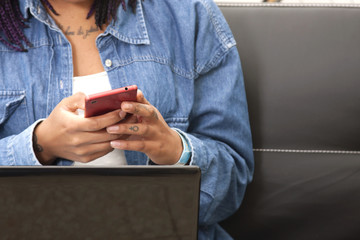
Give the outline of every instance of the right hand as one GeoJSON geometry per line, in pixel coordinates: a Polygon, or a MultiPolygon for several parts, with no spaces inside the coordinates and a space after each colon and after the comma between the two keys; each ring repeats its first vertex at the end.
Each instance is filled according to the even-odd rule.
{"type": "MultiPolygon", "coordinates": [[[[53,163],[56,158],[63,158],[84,163],[89,162],[106,154],[114,150],[110,145],[110,141],[127,136],[116,135],[110,134],[106,132],[105,128],[115,124],[124,119],[124,113],[118,110],[99,116],[89,118],[85,118],[77,115],[77,109],[84,109],[85,99],[86,95],[82,93],[76,93],[76,94],[62,100],[54,109],[47,119],[40,123],[35,129],[34,133],[37,139],[37,144],[41,146],[42,151],[35,151],[37,157],[41,164],[48,165],[53,163]]],[[[136,121],[131,118],[125,121],[136,121]]]]}

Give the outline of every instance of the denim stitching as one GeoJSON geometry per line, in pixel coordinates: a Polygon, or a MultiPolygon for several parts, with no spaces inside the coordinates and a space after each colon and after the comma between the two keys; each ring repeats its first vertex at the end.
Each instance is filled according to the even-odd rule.
{"type": "Polygon", "coordinates": [[[113,67],[110,69],[113,69],[117,67],[122,67],[137,62],[145,62],[149,61],[154,62],[165,65],[167,65],[171,68],[172,72],[188,79],[194,79],[198,75],[194,72],[196,71],[189,72],[176,66],[173,64],[167,59],[162,57],[158,57],[150,55],[146,55],[148,56],[139,56],[131,57],[127,59],[123,60],[121,60],[118,62],[114,62],[113,67]]]}
{"type": "Polygon", "coordinates": [[[210,7],[207,1],[201,0],[200,0],[204,5],[207,11],[219,38],[220,38],[222,45],[225,49],[228,49],[235,45],[235,41],[232,37],[228,36],[227,35],[225,31],[223,29],[221,25],[218,21],[216,17],[210,7]]]}

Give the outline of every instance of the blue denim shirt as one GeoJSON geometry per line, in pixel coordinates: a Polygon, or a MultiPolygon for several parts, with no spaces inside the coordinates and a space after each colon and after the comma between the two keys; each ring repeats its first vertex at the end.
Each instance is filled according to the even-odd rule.
{"type": "MultiPolygon", "coordinates": [[[[199,166],[202,172],[199,220],[199,239],[226,239],[230,237],[216,224],[235,212],[242,201],[246,187],[252,177],[253,167],[252,145],[242,71],[235,41],[227,24],[216,4],[210,0],[147,0],[137,2],[136,15],[130,10],[125,12],[119,7],[117,20],[112,22],[103,34],[98,37],[96,42],[104,67],[108,74],[112,88],[116,88],[135,84],[142,90],[145,96],[160,112],[170,127],[180,130],[189,142],[192,150],[191,165],[199,166]],[[112,64],[104,64],[109,59],[112,64]]],[[[47,117],[59,102],[72,94],[73,63],[71,45],[38,0],[21,0],[20,6],[24,16],[29,18],[29,28],[25,29],[25,34],[33,45],[27,53],[15,52],[0,43],[0,165],[40,165],[32,149],[32,134],[34,127],[38,122],[47,117]]],[[[126,151],[127,164],[140,165],[147,164],[147,158],[143,153],[126,151]]],[[[58,165],[70,165],[70,161],[58,158],[58,165]]]]}

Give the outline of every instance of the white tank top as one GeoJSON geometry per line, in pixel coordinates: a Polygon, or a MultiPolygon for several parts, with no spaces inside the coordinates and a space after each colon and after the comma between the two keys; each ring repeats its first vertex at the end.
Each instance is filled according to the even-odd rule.
{"type": "MultiPolygon", "coordinates": [[[[111,90],[111,85],[107,74],[105,71],[103,72],[91,75],[76,77],[73,78],[73,94],[78,92],[82,92],[88,95],[104,91],[111,90]]],[[[74,162],[75,167],[76,166],[114,166],[127,165],[126,158],[123,150],[116,149],[115,150],[93,161],[88,163],[84,163],[74,162]]],[[[83,116],[84,114],[83,110],[78,110],[78,114],[83,116]]]]}

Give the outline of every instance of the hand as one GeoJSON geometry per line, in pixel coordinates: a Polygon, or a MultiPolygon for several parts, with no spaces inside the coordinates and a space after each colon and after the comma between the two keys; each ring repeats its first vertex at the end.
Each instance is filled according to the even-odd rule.
{"type": "MultiPolygon", "coordinates": [[[[63,158],[80,162],[88,162],[100,157],[113,150],[110,145],[110,141],[121,138],[128,137],[115,134],[109,134],[104,128],[117,123],[126,116],[118,110],[99,116],[89,118],[85,118],[77,115],[77,109],[84,109],[84,104],[86,95],[82,93],[78,93],[70,97],[64,99],[57,105],[48,118],[39,124],[34,131],[37,141],[34,148],[36,154],[41,164],[52,164],[56,158],[63,158]]],[[[134,118],[130,118],[129,122],[135,122],[134,118]]]]}
{"type": "Polygon", "coordinates": [[[145,153],[154,163],[171,165],[176,163],[179,159],[183,150],[181,139],[176,131],[170,128],[165,121],[157,109],[148,102],[141,91],[139,89],[137,96],[137,102],[123,102],[121,106],[122,111],[128,113],[132,114],[137,117],[138,123],[119,123],[107,128],[107,132],[116,136],[126,134],[130,136],[126,139],[116,140],[111,141],[111,145],[112,147],[125,150],[138,151],[145,153]]]}

